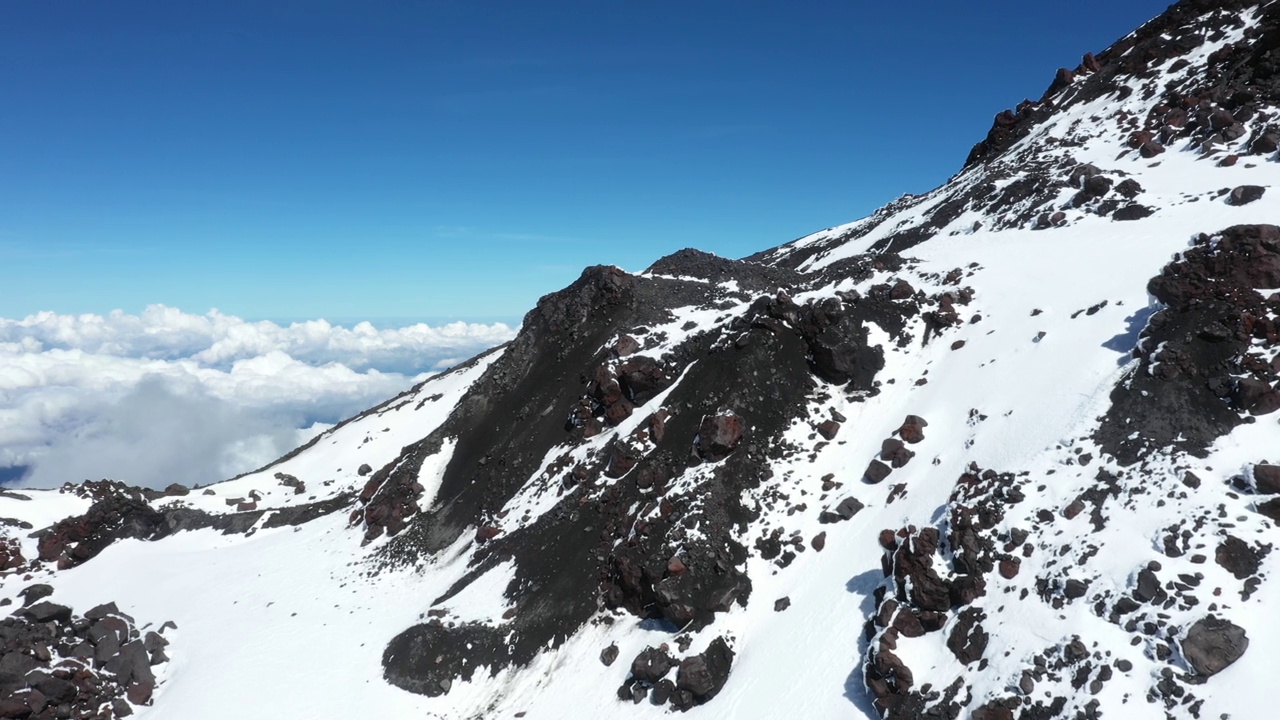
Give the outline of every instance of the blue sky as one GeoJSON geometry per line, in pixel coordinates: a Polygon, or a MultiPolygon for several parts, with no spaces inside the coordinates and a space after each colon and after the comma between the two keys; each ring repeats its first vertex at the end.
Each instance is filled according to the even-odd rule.
{"type": "Polygon", "coordinates": [[[1044,92],[1058,66],[1073,66],[1165,8],[1165,1],[830,2],[826,1],[468,2],[105,2],[13,0],[0,10],[0,317],[20,317],[39,310],[98,313],[162,303],[199,313],[213,307],[248,318],[516,319],[542,295],[570,283],[587,264],[612,263],[634,270],[688,245],[735,258],[865,214],[899,194],[929,190],[953,174],[999,110],[1044,92]]]}

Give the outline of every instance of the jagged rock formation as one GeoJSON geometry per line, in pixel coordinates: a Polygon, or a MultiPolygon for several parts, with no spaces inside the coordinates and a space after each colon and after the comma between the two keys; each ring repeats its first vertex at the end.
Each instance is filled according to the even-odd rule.
{"type": "MultiPolygon", "coordinates": [[[[126,580],[148,561],[188,583],[212,574],[199,609],[177,618],[223,681],[254,686],[287,654],[315,699],[311,714],[625,717],[677,710],[766,718],[783,716],[1001,719],[1245,717],[1264,698],[1269,654],[1280,650],[1270,576],[1280,514],[1276,443],[1280,237],[1272,187],[1280,173],[1280,3],[1184,1],[1109,48],[1056,73],[1044,96],[1001,113],[955,178],[931,193],[900,198],[868,218],[735,261],[685,249],[636,274],[601,265],[537,303],[515,339],[342,424],[265,469],[210,487],[150,493],[103,481],[0,500],[0,602],[45,584],[150,603],[126,580]],[[333,688],[363,673],[365,685],[346,693],[333,688]]],[[[166,691],[155,712],[237,713],[221,694],[190,682],[166,691]]],[[[302,713],[272,692],[255,694],[261,716],[302,713]]]]}

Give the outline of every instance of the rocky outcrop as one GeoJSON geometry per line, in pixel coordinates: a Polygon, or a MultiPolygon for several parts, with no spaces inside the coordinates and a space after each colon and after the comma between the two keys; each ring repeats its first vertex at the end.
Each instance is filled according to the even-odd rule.
{"type": "Polygon", "coordinates": [[[1174,447],[1198,454],[1247,417],[1268,414],[1280,409],[1276,369],[1259,359],[1256,349],[1273,347],[1280,339],[1274,316],[1280,297],[1264,297],[1255,290],[1280,287],[1280,227],[1267,224],[1230,227],[1214,236],[1200,235],[1193,246],[1148,283],[1148,291],[1165,306],[1150,318],[1134,353],[1141,363],[1112,393],[1112,405],[1095,437],[1103,448],[1127,464],[1136,461],[1147,449],[1174,447]]]}
{"type": "Polygon", "coordinates": [[[133,715],[135,707],[149,705],[158,682],[154,671],[169,661],[165,651],[168,641],[158,632],[140,630],[133,619],[110,602],[88,610],[83,617],[75,615],[69,607],[41,600],[0,621],[0,717],[39,720],[72,717],[112,719],[133,715]]]}

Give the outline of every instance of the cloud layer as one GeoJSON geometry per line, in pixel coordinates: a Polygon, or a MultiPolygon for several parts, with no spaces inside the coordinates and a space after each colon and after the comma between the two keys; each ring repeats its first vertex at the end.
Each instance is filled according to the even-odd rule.
{"type": "Polygon", "coordinates": [[[90,478],[109,477],[151,487],[212,482],[264,464],[325,427],[397,393],[432,373],[511,338],[515,330],[503,324],[454,323],[436,327],[420,324],[382,331],[365,322],[348,328],[317,320],[283,326],[270,322],[250,322],[214,311],[198,316],[156,304],[140,314],[66,315],[44,312],[19,320],[0,319],[0,468],[29,467],[22,485],[44,487],[90,478]]]}

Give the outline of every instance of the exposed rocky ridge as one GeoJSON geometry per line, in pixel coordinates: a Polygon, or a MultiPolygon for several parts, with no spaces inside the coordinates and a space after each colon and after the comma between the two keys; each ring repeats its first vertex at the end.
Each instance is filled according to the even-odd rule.
{"type": "Polygon", "coordinates": [[[1211,443],[1238,424],[1280,410],[1280,393],[1275,388],[1277,370],[1271,350],[1280,340],[1274,316],[1280,309],[1280,294],[1258,292],[1280,287],[1280,227],[1271,225],[1233,226],[1214,236],[1198,235],[1192,247],[1148,284],[1149,292],[1166,307],[1151,316],[1134,351],[1140,365],[1112,393],[1112,405],[1098,432],[1099,443],[1126,464],[1137,461],[1145,450],[1172,447],[1202,454],[1211,443]]]}
{"type": "Polygon", "coordinates": [[[962,171],[943,186],[923,195],[905,195],[859,223],[828,230],[752,256],[750,260],[799,269],[823,265],[825,256],[846,244],[869,237],[867,252],[902,252],[935,236],[964,234],[980,227],[1050,229],[1067,226],[1084,214],[1107,216],[1122,222],[1150,216],[1155,210],[1141,202],[1145,189],[1124,170],[1125,152],[1102,167],[1074,159],[1078,149],[1101,137],[1128,148],[1129,157],[1151,159],[1181,143],[1229,168],[1244,157],[1274,160],[1280,136],[1280,117],[1273,108],[1280,103],[1280,49],[1280,5],[1262,2],[1177,2],[1168,11],[1096,55],[1086,54],[1076,70],[1060,69],[1043,97],[997,114],[987,138],[973,148],[962,171]],[[1096,114],[1065,124],[1058,121],[1080,107],[1096,114]]]}

